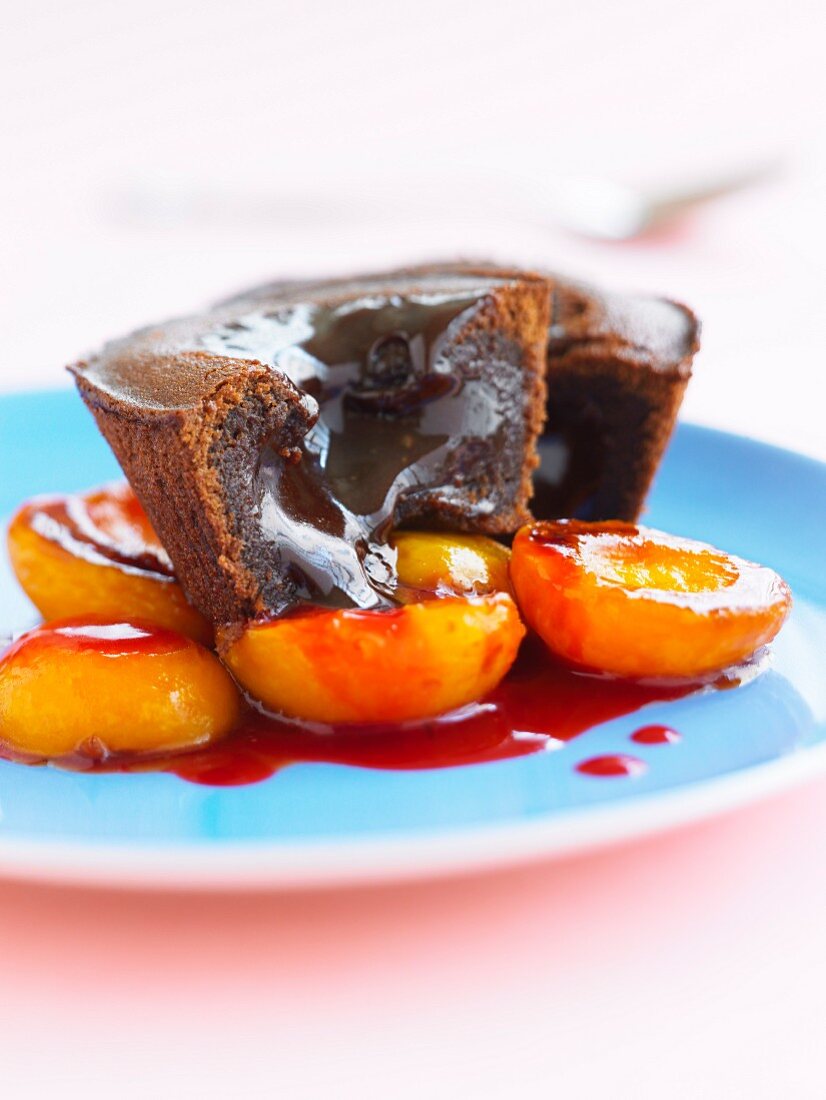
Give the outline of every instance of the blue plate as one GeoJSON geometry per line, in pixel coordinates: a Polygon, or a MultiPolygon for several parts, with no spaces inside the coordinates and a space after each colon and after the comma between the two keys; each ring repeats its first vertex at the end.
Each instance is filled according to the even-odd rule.
{"type": "MultiPolygon", "coordinates": [[[[608,843],[707,815],[826,769],[826,582],[823,569],[826,540],[826,467],[794,454],[698,427],[679,427],[650,500],[649,524],[704,540],[774,567],[790,581],[796,598],[792,617],[776,643],[770,670],[742,688],[657,704],[594,728],[558,750],[500,762],[427,771],[388,772],[326,764],[293,765],[260,784],[234,788],[193,786],[169,774],[77,774],[0,762],[0,871],[20,877],[142,886],[277,887],[380,881],[511,863],[608,843]],[[620,779],[593,778],[576,772],[577,762],[598,754],[630,752],[649,764],[645,775],[620,779]],[[652,722],[679,728],[683,741],[669,746],[631,745],[630,732],[652,722]]],[[[7,517],[22,499],[36,493],[80,489],[120,475],[115,462],[80,402],[70,391],[0,398],[0,516],[7,517]]],[[[36,619],[4,561],[0,563],[0,626],[4,633],[24,629],[36,619]]]]}

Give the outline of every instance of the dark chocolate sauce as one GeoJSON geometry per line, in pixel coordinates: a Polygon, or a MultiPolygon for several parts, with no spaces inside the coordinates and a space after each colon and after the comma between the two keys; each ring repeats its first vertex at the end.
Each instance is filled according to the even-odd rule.
{"type": "MultiPolygon", "coordinates": [[[[291,461],[270,447],[262,455],[256,481],[257,502],[263,531],[289,569],[297,601],[331,606],[382,607],[394,601],[394,554],[385,541],[390,529],[438,484],[442,499],[450,494],[450,457],[457,445],[488,441],[507,431],[506,412],[492,385],[443,354],[454,327],[481,305],[479,294],[379,295],[325,306],[303,304],[247,315],[202,339],[207,349],[264,362],[284,372],[318,407],[318,420],[302,441],[300,461],[291,461]]],[[[491,500],[476,505],[480,515],[492,510],[491,500]]]]}

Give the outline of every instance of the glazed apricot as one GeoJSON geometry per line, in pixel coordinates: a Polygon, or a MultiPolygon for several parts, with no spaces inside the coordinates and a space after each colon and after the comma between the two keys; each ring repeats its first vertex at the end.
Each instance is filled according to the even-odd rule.
{"type": "Polygon", "coordinates": [[[777,635],[791,607],[790,591],[784,581],[770,569],[727,554],[708,545],[630,524],[559,521],[528,526],[519,531],[512,546],[511,575],[517,599],[525,619],[554,653],[573,664],[618,675],[639,678],[695,678],[742,661],[777,635]]]}
{"type": "Polygon", "coordinates": [[[399,531],[392,536],[391,543],[396,552],[396,570],[399,582],[398,597],[404,603],[434,595],[486,595],[499,591],[510,592],[509,566],[510,550],[487,537],[424,531],[399,531]]]}
{"type": "Polygon", "coordinates": [[[204,745],[225,736],[236,722],[240,711],[240,696],[230,676],[211,652],[182,634],[137,621],[111,623],[96,618],[49,623],[20,636],[0,658],[0,740],[12,751],[30,758],[55,758],[74,754],[99,758],[115,753],[148,753],[180,750],[204,745]]]}
{"type": "Polygon", "coordinates": [[[437,716],[484,696],[498,684],[512,664],[525,631],[511,596],[501,593],[482,597],[433,599],[390,610],[351,610],[317,611],[249,625],[238,638],[218,636],[224,660],[242,686],[269,709],[296,718],[330,724],[396,722],[437,716]]]}
{"type": "Polygon", "coordinates": [[[208,645],[212,640],[212,627],[188,601],[173,575],[172,566],[132,489],[126,483],[105,486],[85,493],[37,498],[23,505],[12,519],[7,536],[10,559],[20,585],[46,620],[93,613],[115,619],[137,617],[183,633],[208,645]]]}

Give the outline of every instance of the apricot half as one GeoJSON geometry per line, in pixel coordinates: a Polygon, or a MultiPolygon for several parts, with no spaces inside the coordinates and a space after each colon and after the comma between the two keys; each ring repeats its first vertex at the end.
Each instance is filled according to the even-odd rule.
{"type": "Polygon", "coordinates": [[[623,523],[594,524],[570,520],[535,524],[519,531],[512,546],[511,577],[524,618],[555,654],[576,665],[627,677],[693,678],[737,664],[776,636],[792,605],[789,588],[773,570],[725,553],[706,544],[623,523]]]}
{"type": "Polygon", "coordinates": [[[510,592],[509,566],[510,550],[487,537],[424,531],[400,531],[393,534],[391,544],[396,552],[396,568],[399,584],[397,596],[404,603],[431,596],[464,595],[486,595],[499,591],[510,592]]]}
{"type": "Polygon", "coordinates": [[[132,489],[125,483],[106,486],[85,493],[38,498],[24,504],[15,515],[8,530],[8,547],[12,566],[24,591],[47,620],[89,614],[117,619],[137,617],[183,633],[208,645],[212,640],[212,627],[188,601],[174,577],[171,564],[132,489]]]}
{"type": "Polygon", "coordinates": [[[343,610],[311,612],[249,625],[237,638],[218,636],[224,660],[242,686],[269,709],[293,717],[330,724],[396,722],[437,716],[480,698],[494,688],[512,665],[525,631],[511,596],[501,593],[482,597],[433,599],[390,610],[343,610]]]}
{"type": "Polygon", "coordinates": [[[211,652],[182,634],[137,621],[111,623],[93,617],[45,624],[21,636],[0,656],[0,740],[15,752],[34,758],[52,758],[75,754],[99,758],[115,753],[148,753],[200,746],[221,738],[231,730],[240,712],[240,696],[230,676],[211,652]]]}

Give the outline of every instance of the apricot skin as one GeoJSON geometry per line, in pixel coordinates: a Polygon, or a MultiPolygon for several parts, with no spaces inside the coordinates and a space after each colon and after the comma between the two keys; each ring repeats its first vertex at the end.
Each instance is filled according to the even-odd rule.
{"type": "Polygon", "coordinates": [[[624,677],[682,679],[698,678],[739,663],[776,637],[792,605],[788,586],[772,570],[727,554],[705,544],[623,524],[591,524],[561,521],[522,528],[514,540],[510,574],[523,616],[554,654],[575,665],[624,677]]]}
{"type": "Polygon", "coordinates": [[[15,515],[8,530],[8,547],[11,563],[21,587],[46,620],[95,614],[111,618],[140,618],[183,633],[201,643],[211,644],[213,633],[209,622],[189,603],[174,577],[152,568],[150,563],[163,552],[147,519],[129,486],[116,484],[82,494],[35,499],[23,505],[15,515]],[[81,516],[89,540],[79,538],[68,517],[70,511],[81,516]]]}
{"type": "Polygon", "coordinates": [[[188,637],[141,622],[109,623],[88,617],[47,624],[20,636],[0,657],[0,739],[13,753],[29,759],[47,759],[78,755],[98,758],[117,753],[158,753],[201,746],[221,738],[231,730],[240,712],[241,699],[231,678],[214,655],[188,637]]]}
{"type": "Polygon", "coordinates": [[[415,599],[435,595],[485,595],[500,591],[511,593],[509,573],[510,550],[487,537],[424,531],[400,531],[392,536],[391,543],[397,554],[396,568],[399,582],[398,598],[404,602],[411,602],[415,599]]]}
{"type": "Polygon", "coordinates": [[[299,719],[329,724],[395,722],[433,717],[481,698],[497,685],[513,663],[525,630],[510,596],[501,593],[473,599],[433,599],[387,611],[325,611],[250,624],[238,638],[219,638],[224,660],[242,686],[269,709],[299,719]]]}

